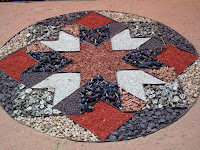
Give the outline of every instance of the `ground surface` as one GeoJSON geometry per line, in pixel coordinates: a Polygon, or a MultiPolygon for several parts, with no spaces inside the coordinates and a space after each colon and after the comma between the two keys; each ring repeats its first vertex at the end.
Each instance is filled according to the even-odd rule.
{"type": "MultiPolygon", "coordinates": [[[[159,3],[151,0],[147,2],[131,1],[116,2],[112,1],[73,2],[60,2],[56,2],[38,3],[30,3],[26,4],[20,3],[6,3],[0,5],[1,20],[0,25],[1,29],[0,34],[1,35],[0,42],[0,47],[15,34],[27,26],[37,21],[50,17],[66,13],[92,9],[95,10],[107,10],[122,11],[147,17],[161,22],[171,27],[186,37],[200,53],[200,45],[198,44],[200,40],[200,35],[198,33],[200,26],[198,21],[200,17],[199,13],[200,3],[196,1],[191,2],[183,1],[171,1],[165,2],[160,1],[159,3]]],[[[159,149],[198,149],[200,136],[200,127],[197,125],[200,120],[199,113],[200,104],[198,99],[198,101],[186,115],[170,126],[144,138],[139,138],[131,141],[99,144],[81,143],[73,142],[66,140],[62,140],[45,135],[37,132],[18,123],[12,119],[0,108],[0,136],[1,140],[0,145],[0,149],[81,149],[109,149],[134,149],[159,149]]]]}

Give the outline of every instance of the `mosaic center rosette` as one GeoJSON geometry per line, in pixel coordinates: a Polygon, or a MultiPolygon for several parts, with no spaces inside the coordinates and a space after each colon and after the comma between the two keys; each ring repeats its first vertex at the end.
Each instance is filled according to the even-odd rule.
{"type": "Polygon", "coordinates": [[[180,118],[192,107],[199,95],[200,79],[200,58],[195,48],[188,40],[171,28],[159,22],[149,19],[131,14],[107,11],[85,11],[83,12],[69,13],[44,20],[31,25],[20,32],[8,41],[0,50],[0,105],[9,115],[19,122],[36,130],[52,136],[78,141],[91,141],[95,142],[118,141],[136,138],[153,133],[169,125],[180,118]]]}

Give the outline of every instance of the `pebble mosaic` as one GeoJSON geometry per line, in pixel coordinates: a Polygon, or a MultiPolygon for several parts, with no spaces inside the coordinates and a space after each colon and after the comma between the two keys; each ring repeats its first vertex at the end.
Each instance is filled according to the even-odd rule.
{"type": "Polygon", "coordinates": [[[200,91],[200,58],[195,48],[188,40],[171,28],[159,22],[132,14],[110,11],[99,11],[85,11],[66,14],[46,19],[29,26],[10,39],[4,46],[0,48],[0,106],[12,117],[19,122],[41,132],[55,137],[67,139],[75,141],[99,142],[121,141],[149,135],[169,125],[184,115],[195,103],[200,91]]]}

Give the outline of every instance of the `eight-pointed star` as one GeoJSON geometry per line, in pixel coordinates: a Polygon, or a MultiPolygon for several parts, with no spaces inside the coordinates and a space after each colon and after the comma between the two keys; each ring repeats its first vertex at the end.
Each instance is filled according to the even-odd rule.
{"type": "Polygon", "coordinates": [[[105,79],[111,82],[117,82],[116,79],[116,70],[127,69],[133,69],[134,67],[126,63],[121,61],[121,58],[129,51],[113,51],[111,47],[111,41],[107,41],[102,44],[96,47],[92,45],[88,44],[84,42],[81,42],[80,52],[76,52],[62,53],[61,54],[68,58],[72,58],[73,62],[72,64],[60,71],[69,72],[80,72],[81,74],[81,85],[82,85],[87,82],[92,78],[99,74],[105,79]]]}

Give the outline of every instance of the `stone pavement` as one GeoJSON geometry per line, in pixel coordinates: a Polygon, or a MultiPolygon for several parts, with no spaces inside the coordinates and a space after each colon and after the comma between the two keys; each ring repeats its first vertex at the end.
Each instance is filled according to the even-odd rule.
{"type": "MultiPolygon", "coordinates": [[[[163,23],[171,27],[176,30],[188,39],[200,53],[200,47],[199,43],[200,39],[198,32],[200,28],[200,23],[196,20],[200,20],[200,15],[199,10],[200,6],[200,2],[194,1],[186,2],[188,1],[162,1],[156,2],[152,0],[147,2],[135,1],[105,1],[107,0],[99,1],[98,0],[89,2],[82,1],[78,2],[57,2],[35,3],[5,3],[0,4],[0,25],[1,29],[0,34],[1,36],[0,41],[0,47],[15,34],[27,26],[33,23],[41,20],[47,18],[66,13],[92,9],[95,10],[109,10],[122,11],[147,17],[163,23]],[[184,13],[187,9],[188,13],[184,13]],[[75,7],[69,7],[73,5],[75,7]]],[[[200,136],[200,128],[198,124],[200,120],[199,113],[200,115],[200,105],[199,100],[196,103],[186,115],[171,125],[159,131],[144,138],[138,138],[133,140],[120,142],[106,143],[99,144],[83,143],[74,142],[66,140],[63,140],[51,137],[35,131],[18,123],[12,119],[0,108],[0,149],[84,149],[151,149],[192,149],[196,150],[200,146],[199,142],[200,136]]]]}

